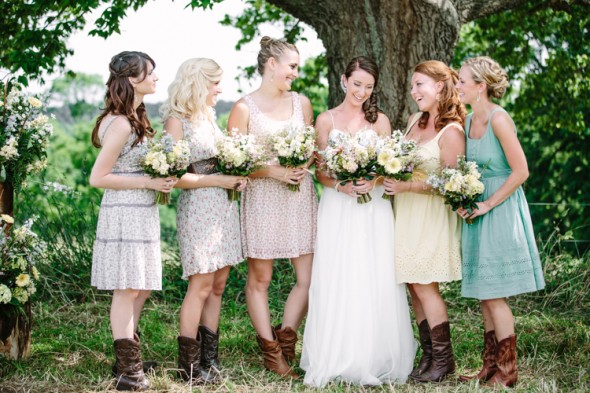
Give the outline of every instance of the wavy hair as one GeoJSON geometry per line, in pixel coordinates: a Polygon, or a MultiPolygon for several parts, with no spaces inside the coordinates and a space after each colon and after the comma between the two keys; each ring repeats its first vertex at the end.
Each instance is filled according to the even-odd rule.
{"type": "Polygon", "coordinates": [[[147,135],[152,136],[154,132],[149,121],[144,103],[141,103],[138,108],[134,108],[134,89],[129,79],[130,77],[145,79],[148,74],[148,65],[151,64],[155,69],[155,62],[150,56],[142,52],[134,51],[124,51],[112,57],[109,66],[110,74],[107,83],[107,91],[105,97],[105,106],[96,121],[91,137],[93,145],[98,148],[102,147],[98,132],[101,123],[105,116],[111,113],[117,115],[123,115],[127,118],[136,137],[133,146],[137,145],[147,135]]]}
{"type": "Polygon", "coordinates": [[[486,83],[488,97],[499,98],[503,97],[509,85],[510,85],[507,73],[503,70],[497,62],[489,57],[485,56],[481,56],[479,57],[469,58],[463,62],[462,66],[468,67],[470,69],[474,82],[479,83],[486,83]]]}
{"type": "Polygon", "coordinates": [[[379,79],[379,69],[376,63],[371,59],[363,56],[359,56],[352,59],[348,64],[345,70],[344,75],[348,81],[353,72],[360,69],[370,74],[375,79],[373,92],[372,92],[370,97],[364,102],[362,108],[365,114],[365,118],[369,123],[373,124],[377,121],[379,112],[381,112],[377,105],[376,91],[379,79]]]}
{"type": "MultiPolygon", "coordinates": [[[[452,122],[458,122],[462,127],[465,124],[466,110],[460,100],[456,85],[458,81],[458,73],[447,65],[440,61],[434,60],[430,60],[422,62],[415,66],[414,73],[418,73],[423,74],[435,80],[435,82],[443,82],[443,86],[441,90],[437,95],[438,107],[438,114],[434,120],[435,126],[435,130],[438,132],[448,124],[452,122]]],[[[425,128],[427,124],[430,114],[424,111],[418,123],[420,128],[425,128]]]]}
{"type": "Polygon", "coordinates": [[[292,51],[299,52],[296,46],[284,40],[278,39],[274,39],[265,35],[260,41],[260,50],[257,57],[257,67],[258,73],[262,76],[264,73],[266,64],[271,57],[279,60],[284,53],[288,51],[292,51]]]}
{"type": "Polygon", "coordinates": [[[163,119],[165,120],[172,116],[189,119],[194,122],[198,120],[213,120],[213,112],[206,102],[209,91],[209,84],[221,81],[223,70],[214,60],[206,58],[193,58],[182,63],[177,72],[175,79],[168,88],[168,97],[160,109],[163,119]]]}

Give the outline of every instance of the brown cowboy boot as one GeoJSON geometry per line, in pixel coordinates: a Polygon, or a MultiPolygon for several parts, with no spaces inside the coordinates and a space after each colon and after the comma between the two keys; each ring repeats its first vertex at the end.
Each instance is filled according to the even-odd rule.
{"type": "Polygon", "coordinates": [[[256,339],[264,356],[264,364],[265,368],[284,377],[297,378],[297,374],[290,368],[283,356],[280,345],[273,330],[274,341],[267,340],[257,335],[256,339]]]}
{"type": "Polygon", "coordinates": [[[422,382],[438,382],[444,379],[449,374],[453,373],[455,370],[455,365],[452,347],[449,322],[447,321],[432,328],[430,333],[432,344],[432,365],[427,371],[413,378],[417,381],[422,382]]]}
{"type": "Polygon", "coordinates": [[[115,386],[118,391],[143,391],[149,389],[149,382],[145,377],[142,367],[141,358],[141,348],[139,342],[133,339],[118,339],[114,341],[114,348],[117,368],[115,378],[115,386]]]}
{"type": "MultiPolygon", "coordinates": [[[[155,361],[142,361],[142,368],[145,374],[149,371],[153,371],[157,366],[157,362],[155,361]]],[[[118,363],[116,359],[115,362],[112,367],[112,373],[113,377],[116,377],[117,373],[118,363]]],[[[137,342],[141,343],[140,338],[141,335],[138,330],[134,333],[134,338],[137,342]]]]}
{"type": "Polygon", "coordinates": [[[483,366],[481,370],[477,375],[469,376],[463,375],[459,376],[460,381],[466,382],[473,379],[477,379],[481,381],[487,381],[493,376],[497,369],[496,358],[497,341],[494,330],[492,330],[484,333],[484,348],[482,353],[483,361],[483,366]]]}
{"type": "Polygon", "coordinates": [[[432,361],[432,343],[430,335],[430,329],[428,323],[429,322],[425,319],[418,325],[418,329],[422,354],[419,364],[412,371],[410,375],[411,377],[415,377],[423,373],[431,367],[432,361]]]}
{"type": "Polygon", "coordinates": [[[183,380],[188,381],[195,385],[211,383],[216,382],[216,376],[201,367],[200,363],[201,353],[201,343],[194,338],[180,336],[177,338],[178,342],[178,349],[179,353],[178,362],[180,376],[183,380]]]}
{"type": "Polygon", "coordinates": [[[297,341],[297,333],[289,327],[282,328],[281,323],[275,327],[273,329],[279,342],[283,356],[288,363],[294,362],[295,358],[295,349],[297,341]]]}
{"type": "Polygon", "coordinates": [[[205,326],[199,326],[197,341],[201,341],[201,349],[200,366],[212,376],[215,378],[219,377],[220,364],[218,360],[218,347],[219,335],[205,326]]]}
{"type": "Polygon", "coordinates": [[[498,343],[496,355],[497,366],[497,370],[487,383],[486,386],[501,385],[507,387],[512,387],[516,384],[518,376],[518,369],[516,360],[516,335],[512,334],[498,343]]]}

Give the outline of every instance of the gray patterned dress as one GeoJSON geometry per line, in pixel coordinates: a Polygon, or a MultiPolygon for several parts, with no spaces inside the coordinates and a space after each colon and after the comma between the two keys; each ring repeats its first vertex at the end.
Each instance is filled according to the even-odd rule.
{"type": "MultiPolygon", "coordinates": [[[[182,190],[178,204],[177,219],[177,231],[183,270],[183,278],[187,279],[190,275],[210,273],[227,266],[235,265],[243,260],[240,233],[240,221],[238,207],[238,203],[229,201],[227,191],[219,187],[204,187],[193,189],[186,189],[182,190]]],[[[191,165],[188,172],[203,174],[212,174],[219,172],[215,169],[217,152],[215,145],[215,139],[223,135],[215,123],[205,120],[194,123],[182,118],[184,138],[188,141],[191,152],[191,165]]]]}
{"type": "MultiPolygon", "coordinates": [[[[101,290],[127,289],[146,290],[161,290],[162,276],[160,245],[160,226],[158,209],[155,203],[155,190],[139,189],[119,190],[105,189],[100,208],[93,254],[91,285],[101,290]]],[[[120,176],[145,176],[139,161],[147,152],[147,143],[143,142],[131,147],[137,136],[132,134],[124,146],[111,172],[120,176]]],[[[99,131],[99,137],[101,141],[115,117],[110,115],[102,121],[99,131]]]]}

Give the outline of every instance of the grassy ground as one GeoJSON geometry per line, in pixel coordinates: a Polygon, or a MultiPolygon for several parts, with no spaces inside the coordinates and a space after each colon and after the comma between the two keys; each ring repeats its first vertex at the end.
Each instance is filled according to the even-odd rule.
{"type": "MultiPolygon", "coordinates": [[[[35,303],[31,358],[21,361],[0,360],[0,392],[106,392],[114,388],[110,372],[113,356],[108,317],[110,295],[82,287],[76,297],[66,291],[54,290],[49,293],[54,297],[35,303]]],[[[570,304],[566,307],[551,300],[550,294],[543,293],[535,295],[523,296],[512,303],[517,322],[518,350],[520,377],[516,392],[590,392],[590,317],[584,313],[588,304],[570,304]]],[[[301,380],[285,381],[265,371],[255,341],[255,335],[246,312],[243,289],[246,274],[245,265],[233,270],[225,297],[221,325],[220,357],[224,367],[222,384],[208,387],[193,387],[192,391],[215,392],[304,392],[317,390],[306,387],[301,380]]],[[[148,375],[154,392],[189,392],[192,388],[179,380],[175,374],[177,352],[178,312],[184,287],[176,281],[165,281],[166,290],[148,301],[141,324],[144,359],[156,359],[160,364],[155,373],[148,375]]],[[[477,303],[459,297],[459,286],[455,283],[444,288],[444,295],[449,303],[454,347],[457,359],[458,373],[473,372],[481,366],[482,330],[477,303]]],[[[391,392],[485,392],[493,389],[478,386],[475,382],[465,384],[452,377],[439,384],[420,384],[392,385],[370,388],[333,383],[323,390],[327,392],[391,392]]],[[[279,267],[271,289],[273,317],[277,322],[280,316],[278,311],[287,294],[291,280],[290,267],[284,264],[279,267]]]]}

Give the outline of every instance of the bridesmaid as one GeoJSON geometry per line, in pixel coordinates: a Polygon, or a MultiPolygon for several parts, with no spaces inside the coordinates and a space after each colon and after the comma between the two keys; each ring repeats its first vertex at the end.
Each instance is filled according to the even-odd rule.
{"type": "Polygon", "coordinates": [[[180,310],[180,333],[178,339],[179,363],[182,378],[193,383],[210,383],[219,380],[218,345],[218,329],[222,296],[231,266],[243,261],[241,245],[238,205],[228,200],[226,189],[242,190],[246,184],[246,178],[218,174],[216,167],[216,157],[215,139],[223,135],[215,122],[214,106],[221,91],[220,85],[222,70],[215,61],[205,58],[188,59],[180,66],[175,79],[168,89],[169,97],[161,108],[166,130],[177,140],[184,138],[189,143],[192,162],[187,173],[177,182],[176,187],[182,189],[178,205],[177,226],[181,260],[183,267],[183,279],[189,279],[188,289],[180,310]]]}
{"type": "MultiPolygon", "coordinates": [[[[246,298],[248,311],[257,335],[257,340],[264,357],[264,364],[267,369],[284,376],[296,376],[287,363],[294,360],[298,328],[307,311],[310,280],[316,233],[317,198],[311,174],[304,168],[289,168],[280,166],[276,158],[271,158],[263,168],[251,175],[251,181],[242,194],[241,206],[242,242],[244,253],[248,260],[248,277],[246,287],[246,298]],[[281,324],[272,328],[268,300],[268,288],[272,276],[274,259],[290,259],[295,271],[297,281],[287,298],[281,324]],[[288,189],[287,184],[300,184],[300,192],[293,192],[288,189]]],[[[241,98],[232,108],[228,122],[228,129],[237,129],[237,132],[256,135],[257,141],[262,142],[285,127],[311,125],[314,118],[310,102],[306,97],[290,91],[292,82],[298,77],[299,53],[295,46],[282,40],[263,37],[258,57],[258,71],[262,77],[261,85],[257,90],[241,98]]]]}
{"type": "MultiPolygon", "coordinates": [[[[395,231],[395,260],[397,281],[408,285],[419,330],[422,357],[417,367],[411,372],[411,377],[420,382],[438,382],[455,370],[455,365],[446,305],[439,291],[439,283],[461,279],[461,223],[457,216],[445,202],[442,196],[433,194],[431,187],[422,180],[403,182],[386,179],[383,184],[387,194],[394,195],[395,231]]],[[[440,61],[424,61],[414,68],[411,93],[421,112],[410,118],[406,138],[417,141],[422,162],[418,168],[426,174],[444,167],[455,167],[458,155],[465,154],[465,142],[463,127],[466,114],[455,87],[458,76],[456,72],[440,61]]]]}
{"type": "Polygon", "coordinates": [[[467,159],[477,162],[483,170],[482,179],[486,188],[473,212],[458,208],[457,213],[464,218],[476,219],[472,225],[463,225],[463,239],[462,244],[463,266],[462,296],[480,299],[485,332],[482,370],[474,377],[461,377],[462,381],[475,378],[493,385],[513,386],[517,382],[516,341],[513,315],[506,299],[510,296],[541,290],[545,285],[528,206],[522,187],[529,174],[526,157],[518,140],[512,118],[499,106],[490,100],[502,98],[509,84],[507,75],[495,61],[488,57],[475,57],[465,61],[460,71],[458,87],[462,102],[470,105],[473,111],[467,118],[465,129],[467,138],[467,159]]]}
{"type": "Polygon", "coordinates": [[[142,100],[145,95],[155,93],[157,77],[154,72],[155,62],[147,54],[140,52],[122,52],[112,58],[109,67],[110,72],[105,99],[105,108],[98,117],[92,133],[92,144],[101,149],[90,174],[90,186],[105,189],[100,208],[93,254],[91,284],[101,290],[113,290],[110,317],[116,360],[113,370],[117,390],[145,390],[150,386],[142,368],[141,350],[137,328],[144,303],[152,290],[161,290],[161,276],[160,231],[158,209],[155,203],[156,191],[170,192],[177,180],[172,178],[149,178],[141,169],[141,160],[147,151],[147,139],[154,135],[142,100]]]}

